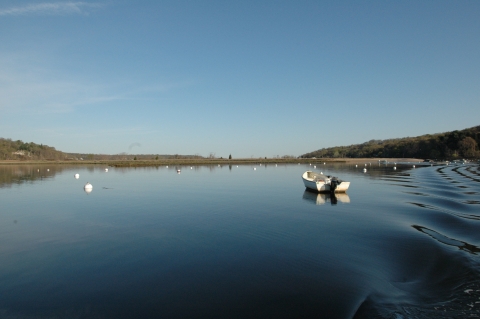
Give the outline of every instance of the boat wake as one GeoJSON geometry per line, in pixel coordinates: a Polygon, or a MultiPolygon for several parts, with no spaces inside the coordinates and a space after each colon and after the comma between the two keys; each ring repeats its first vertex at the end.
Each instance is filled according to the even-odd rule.
{"type": "MultiPolygon", "coordinates": [[[[480,202],[480,177],[478,164],[457,166],[427,167],[413,171],[409,179],[396,184],[404,189],[405,205],[411,205],[406,214],[410,214],[415,221],[411,226],[417,233],[419,239],[430,251],[424,255],[408,256],[422,265],[423,270],[412,270],[410,261],[402,265],[405,277],[398,280],[391,280],[389,289],[370,293],[361,304],[353,317],[357,319],[366,318],[480,318],[480,234],[479,230],[480,214],[479,206],[480,202]],[[414,185],[415,191],[407,190],[414,185]]],[[[396,177],[388,176],[386,181],[396,177]]]]}

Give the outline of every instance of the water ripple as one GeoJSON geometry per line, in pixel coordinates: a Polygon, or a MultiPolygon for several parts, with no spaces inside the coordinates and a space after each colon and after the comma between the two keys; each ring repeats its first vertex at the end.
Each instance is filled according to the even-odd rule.
{"type": "Polygon", "coordinates": [[[438,207],[438,206],[431,205],[422,203],[410,202],[408,203],[419,207],[428,209],[438,211],[452,215],[453,215],[460,218],[472,220],[480,220],[480,216],[463,214],[458,213],[454,211],[438,207]]]}
{"type": "Polygon", "coordinates": [[[446,245],[451,246],[455,246],[461,250],[475,255],[480,252],[480,248],[476,246],[463,241],[451,238],[431,229],[422,226],[416,225],[412,225],[412,227],[421,232],[433,238],[439,242],[446,245]]]}

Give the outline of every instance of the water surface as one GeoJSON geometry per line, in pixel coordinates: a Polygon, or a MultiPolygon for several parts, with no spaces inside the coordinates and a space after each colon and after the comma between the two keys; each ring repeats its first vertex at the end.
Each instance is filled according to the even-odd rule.
{"type": "Polygon", "coordinates": [[[478,165],[413,167],[409,164],[393,166],[367,163],[367,172],[363,173],[364,163],[348,165],[281,165],[180,167],[181,175],[172,167],[118,169],[95,166],[0,166],[0,314],[6,318],[304,318],[463,318],[480,314],[480,278],[479,274],[480,230],[480,173],[478,165]],[[306,192],[300,176],[308,168],[351,181],[347,195],[333,197],[306,192]],[[87,195],[82,188],[87,181],[93,185],[93,191],[87,195]]]}

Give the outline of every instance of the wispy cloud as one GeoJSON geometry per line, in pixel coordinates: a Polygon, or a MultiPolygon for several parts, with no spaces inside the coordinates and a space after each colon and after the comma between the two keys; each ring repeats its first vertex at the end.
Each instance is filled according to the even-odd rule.
{"type": "Polygon", "coordinates": [[[90,73],[84,74],[77,70],[71,71],[56,68],[47,56],[50,51],[46,53],[41,51],[14,52],[8,53],[0,51],[0,114],[38,114],[71,113],[83,108],[107,108],[114,107],[137,108],[157,102],[161,105],[168,98],[175,96],[175,91],[171,94],[166,93],[192,85],[190,81],[166,81],[153,83],[139,80],[125,79],[104,79],[100,80],[90,73]]]}
{"type": "Polygon", "coordinates": [[[0,64],[0,111],[5,112],[24,113],[22,112],[37,113],[66,113],[73,112],[78,106],[101,105],[109,102],[128,99],[123,92],[118,92],[118,88],[114,85],[91,84],[81,80],[76,80],[66,76],[57,74],[47,70],[38,70],[33,67],[28,71],[13,67],[6,66],[3,60],[0,64]]]}
{"type": "Polygon", "coordinates": [[[12,7],[4,9],[0,9],[0,16],[9,16],[32,15],[59,15],[82,14],[88,14],[91,10],[99,8],[105,5],[101,3],[77,2],[70,2],[53,2],[34,4],[28,4],[28,5],[12,7]]]}
{"type": "Polygon", "coordinates": [[[37,68],[24,59],[18,61],[0,53],[0,112],[15,114],[23,113],[31,114],[71,113],[82,107],[111,107],[114,102],[122,102],[122,105],[138,105],[133,102],[160,99],[164,89],[153,90],[152,87],[167,88],[176,85],[162,84],[154,85],[147,88],[137,87],[129,82],[108,81],[108,83],[92,81],[81,77],[74,77],[43,68],[37,68]],[[20,66],[21,62],[31,66],[27,68],[20,66]],[[145,92],[154,92],[152,96],[145,96],[145,92]]]}

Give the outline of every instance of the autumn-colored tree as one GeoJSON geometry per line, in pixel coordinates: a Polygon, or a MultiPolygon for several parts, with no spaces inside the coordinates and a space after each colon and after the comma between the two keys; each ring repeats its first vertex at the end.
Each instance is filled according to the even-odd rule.
{"type": "Polygon", "coordinates": [[[475,156],[477,143],[476,142],[473,138],[469,137],[465,137],[465,138],[458,142],[459,149],[460,151],[463,156],[468,158],[473,157],[475,156]]]}

